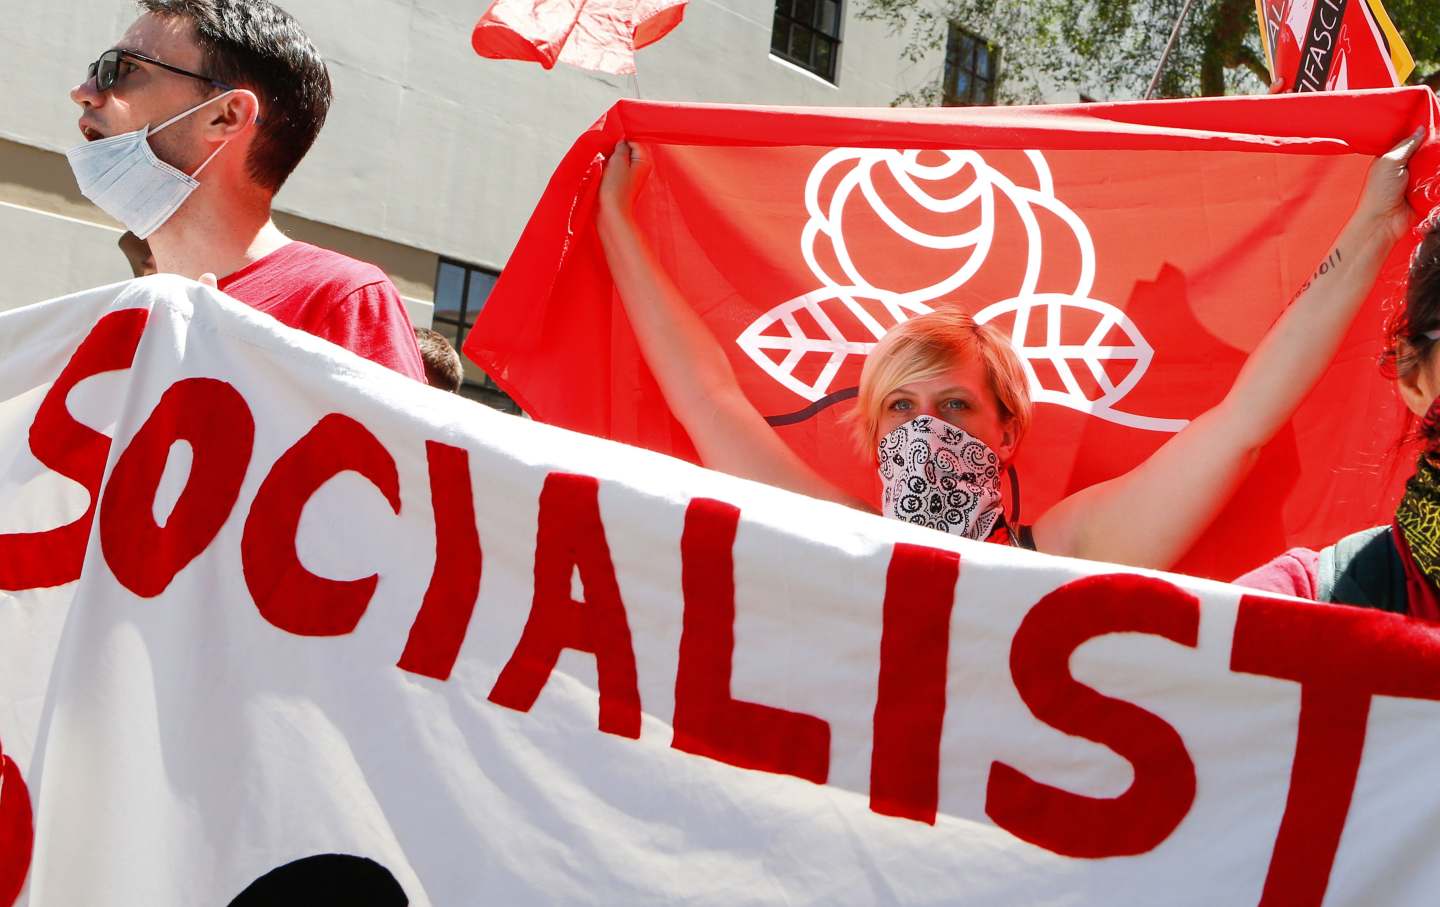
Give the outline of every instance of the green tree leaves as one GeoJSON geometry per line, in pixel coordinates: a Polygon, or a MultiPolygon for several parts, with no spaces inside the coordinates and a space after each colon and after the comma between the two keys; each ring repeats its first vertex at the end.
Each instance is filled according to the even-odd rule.
{"type": "MultiPolygon", "coordinates": [[[[1055,87],[1072,87],[1097,98],[1137,98],[1143,96],[1185,0],[859,0],[859,17],[888,24],[895,33],[905,35],[904,57],[916,63],[942,47],[951,20],[1002,48],[1001,99],[1011,102],[1036,102],[1055,87]]],[[[1160,82],[1159,96],[1174,97],[1263,92],[1269,80],[1253,0],[1200,0],[1194,4],[1160,82]]],[[[1412,83],[1440,76],[1440,6],[1436,0],[1385,0],[1385,5],[1418,62],[1412,83]]],[[[926,87],[897,97],[896,104],[933,104],[939,102],[939,71],[926,87]]]]}

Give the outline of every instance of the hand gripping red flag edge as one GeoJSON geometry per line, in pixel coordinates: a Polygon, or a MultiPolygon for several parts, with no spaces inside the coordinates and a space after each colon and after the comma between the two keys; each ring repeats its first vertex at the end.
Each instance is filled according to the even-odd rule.
{"type": "Polygon", "coordinates": [[[1420,125],[1432,137],[1411,162],[1410,204],[1422,215],[1440,201],[1440,187],[1429,180],[1440,170],[1440,145],[1432,141],[1440,125],[1440,105],[1432,91],[1419,86],[1366,92],[1019,107],[895,109],[798,108],[696,104],[620,100],[576,140],[551,177],[485,307],[463,345],[464,352],[490,375],[529,415],[548,422],[547,413],[507,378],[505,364],[516,354],[537,352],[543,338],[544,306],[580,237],[594,234],[593,209],[603,157],[620,141],[741,147],[789,145],[931,149],[947,149],[959,144],[976,149],[1031,147],[1080,150],[1223,150],[1277,153],[1381,155],[1420,125]]]}

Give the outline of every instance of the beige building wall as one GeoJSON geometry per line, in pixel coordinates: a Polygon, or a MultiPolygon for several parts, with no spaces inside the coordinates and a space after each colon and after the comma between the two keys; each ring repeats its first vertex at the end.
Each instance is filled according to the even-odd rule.
{"type": "MultiPolygon", "coordinates": [[[[847,0],[837,85],[769,56],[773,0],[690,0],[685,22],[666,39],[639,54],[639,78],[602,76],[562,66],[548,72],[534,64],[482,60],[469,47],[469,36],[485,0],[289,0],[283,4],[305,27],[326,57],[336,89],[336,102],[316,146],[276,198],[277,220],[289,234],[374,262],[386,269],[410,304],[417,324],[427,324],[440,257],[499,271],[503,267],[551,172],[575,137],[620,98],[806,105],[883,106],[908,87],[907,78],[935,78],[936,60],[908,68],[898,57],[903,41],[854,16],[854,0],[847,0]]],[[[77,110],[66,95],[99,52],[113,45],[137,12],[125,0],[70,0],[45,4],[0,0],[12,15],[0,35],[0,59],[6,60],[5,88],[0,91],[0,267],[6,278],[0,308],[13,307],[129,277],[127,265],[115,245],[120,230],[77,192],[62,152],[78,141],[77,110]]]]}

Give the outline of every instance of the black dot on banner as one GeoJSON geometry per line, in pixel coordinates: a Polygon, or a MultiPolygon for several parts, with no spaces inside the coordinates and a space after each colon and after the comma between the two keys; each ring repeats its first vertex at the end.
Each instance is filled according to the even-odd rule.
{"type": "Polygon", "coordinates": [[[230,903],[229,907],[359,907],[408,907],[408,896],[388,869],[371,859],[344,854],[321,854],[300,859],[274,869],[257,879],[230,903]]]}

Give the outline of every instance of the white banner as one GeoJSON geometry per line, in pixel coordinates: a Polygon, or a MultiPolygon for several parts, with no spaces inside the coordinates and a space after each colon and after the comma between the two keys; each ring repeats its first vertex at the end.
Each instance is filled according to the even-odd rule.
{"type": "Polygon", "coordinates": [[[359,885],[373,903],[430,904],[1431,904],[1440,882],[1432,831],[1440,825],[1440,637],[1432,627],[1388,615],[1255,597],[1231,586],[972,543],[697,468],[680,461],[504,415],[422,386],[180,279],[157,276],[0,315],[0,808],[0,901],[48,905],[280,904],[308,884],[359,885]]]}

